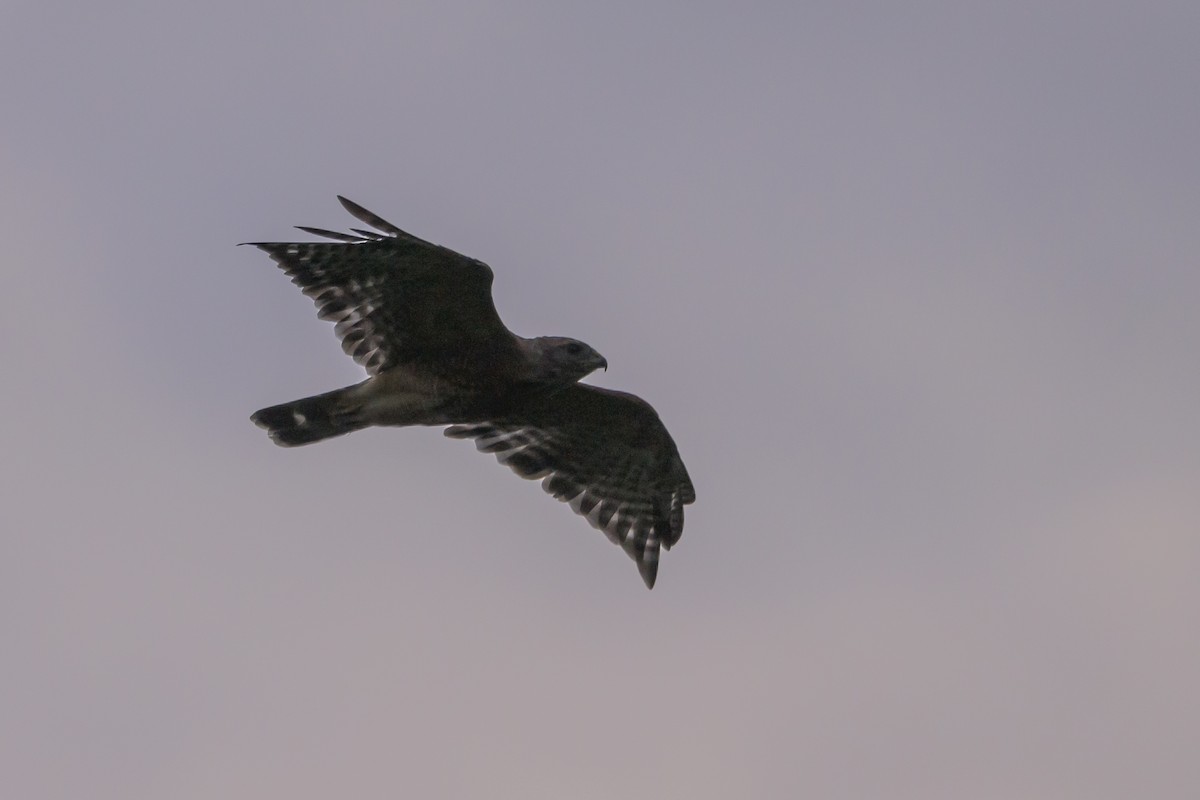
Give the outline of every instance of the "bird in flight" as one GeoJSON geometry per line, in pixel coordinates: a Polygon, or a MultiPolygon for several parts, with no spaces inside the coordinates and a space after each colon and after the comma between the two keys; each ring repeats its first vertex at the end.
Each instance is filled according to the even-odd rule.
{"type": "Polygon", "coordinates": [[[474,440],[478,450],[493,454],[522,478],[542,480],[543,489],[581,515],[633,558],[648,589],[655,585],[661,549],[673,547],[683,533],[684,505],[694,502],[694,489],[674,442],[652,407],[639,397],[578,382],[597,368],[607,368],[607,360],[585,343],[565,337],[520,337],[505,328],[490,296],[494,272],[482,262],[415,237],[339,195],[343,208],[373,230],[354,228],[350,234],[296,226],[333,242],[249,242],[268,254],[316,305],[319,318],[333,322],[344,351],[367,371],[367,379],[355,385],[259,410],[250,417],[279,446],[303,445],[372,426],[444,425],[446,437],[474,440]]]}

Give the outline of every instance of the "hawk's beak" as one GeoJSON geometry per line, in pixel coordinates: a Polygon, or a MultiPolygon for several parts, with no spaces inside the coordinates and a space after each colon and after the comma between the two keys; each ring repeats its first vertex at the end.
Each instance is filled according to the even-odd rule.
{"type": "Polygon", "coordinates": [[[602,356],[598,356],[598,365],[605,371],[607,371],[607,365],[608,367],[607,360],[602,356]]]}

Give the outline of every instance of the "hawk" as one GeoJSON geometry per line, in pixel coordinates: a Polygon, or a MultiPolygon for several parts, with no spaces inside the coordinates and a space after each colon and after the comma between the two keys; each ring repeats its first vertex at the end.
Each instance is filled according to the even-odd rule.
{"type": "Polygon", "coordinates": [[[582,341],[561,337],[522,338],[509,331],[498,316],[491,294],[493,271],[482,262],[415,237],[339,195],[343,208],[373,230],[354,228],[349,234],[302,226],[297,228],[333,242],[248,242],[267,253],[317,306],[319,318],[333,322],[344,349],[369,375],[362,383],[256,411],[251,418],[279,446],[303,445],[372,426],[446,425],[445,436],[474,440],[478,450],[493,454],[522,478],[542,480],[543,489],[581,515],[633,558],[648,589],[655,584],[661,548],[670,549],[682,535],[685,505],[695,501],[694,489],[676,446],[654,409],[639,397],[578,382],[597,368],[608,368],[605,358],[582,341]]]}

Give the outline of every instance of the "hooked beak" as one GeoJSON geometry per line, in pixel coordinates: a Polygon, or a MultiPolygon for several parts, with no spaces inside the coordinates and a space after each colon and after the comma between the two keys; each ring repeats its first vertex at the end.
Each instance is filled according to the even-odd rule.
{"type": "Polygon", "coordinates": [[[606,359],[602,356],[598,356],[598,365],[606,372],[608,364],[606,359]]]}

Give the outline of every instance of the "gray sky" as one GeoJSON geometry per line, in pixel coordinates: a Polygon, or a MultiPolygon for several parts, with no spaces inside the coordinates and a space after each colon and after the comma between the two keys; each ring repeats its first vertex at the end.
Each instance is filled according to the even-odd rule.
{"type": "Polygon", "coordinates": [[[1195,3],[847,3],[765,4],[357,3],[59,4],[10,0],[0,14],[0,225],[6,274],[0,476],[0,769],[8,796],[26,798],[320,798],[353,797],[999,799],[1191,798],[1200,794],[1200,425],[1200,262],[1200,7],[1195,3]],[[247,421],[255,409],[359,380],[326,324],[263,254],[235,242],[293,237],[292,224],[344,228],[340,192],[413,232],[491,263],[499,312],[516,333],[573,335],[597,347],[611,364],[594,382],[639,393],[656,406],[678,443],[699,492],[683,537],[647,593],[628,558],[541,490],[434,429],[376,430],[285,452],[247,421]]]}

